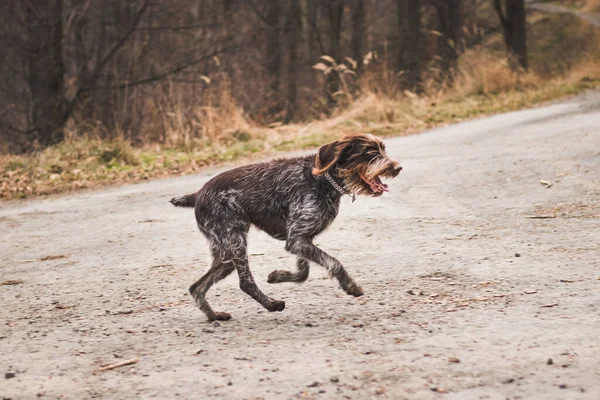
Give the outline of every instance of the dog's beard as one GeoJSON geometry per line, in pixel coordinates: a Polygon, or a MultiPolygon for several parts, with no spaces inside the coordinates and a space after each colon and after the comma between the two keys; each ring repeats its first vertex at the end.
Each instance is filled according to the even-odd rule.
{"type": "Polygon", "coordinates": [[[389,191],[388,185],[382,182],[380,178],[393,177],[393,165],[391,161],[383,157],[376,157],[369,162],[366,166],[356,166],[351,168],[340,170],[339,174],[344,180],[346,187],[351,193],[364,195],[368,195],[376,197],[380,196],[384,193],[389,191]]]}

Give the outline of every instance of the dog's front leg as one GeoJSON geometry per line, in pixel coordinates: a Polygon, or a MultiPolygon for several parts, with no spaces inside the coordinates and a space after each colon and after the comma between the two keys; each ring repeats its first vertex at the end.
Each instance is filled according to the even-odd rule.
{"type": "Polygon", "coordinates": [[[360,286],[359,287],[348,274],[341,263],[336,259],[320,249],[312,243],[311,239],[303,237],[297,237],[289,236],[286,245],[286,250],[298,256],[318,264],[326,268],[330,276],[337,278],[342,289],[347,293],[356,297],[362,296],[364,293],[360,286]]]}
{"type": "Polygon", "coordinates": [[[238,272],[240,288],[258,302],[269,311],[283,311],[285,307],[285,302],[280,300],[273,299],[267,296],[260,290],[256,284],[250,271],[247,258],[235,260],[235,266],[238,272]]]}

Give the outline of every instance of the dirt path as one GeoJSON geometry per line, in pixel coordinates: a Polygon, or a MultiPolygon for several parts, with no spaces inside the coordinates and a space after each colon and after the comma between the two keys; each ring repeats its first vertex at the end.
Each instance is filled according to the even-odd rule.
{"type": "Polygon", "coordinates": [[[0,211],[0,305],[0,372],[0,397],[13,399],[52,398],[286,399],[290,398],[341,399],[387,398],[392,399],[599,399],[600,392],[600,93],[543,108],[497,116],[386,142],[389,154],[403,161],[404,172],[390,184],[391,192],[378,199],[344,200],[339,218],[318,241],[320,246],[338,257],[367,292],[360,300],[348,297],[314,265],[304,286],[266,284],[269,271],[294,265],[282,244],[254,230],[250,236],[251,265],[258,283],[266,293],[286,301],[285,312],[270,314],[239,290],[234,275],[208,293],[212,305],[233,314],[234,320],[215,326],[206,322],[187,294],[187,287],[207,269],[207,251],[189,210],[175,209],[166,202],[171,196],[193,191],[208,179],[208,174],[160,181],[53,199],[6,205],[0,211]],[[100,373],[98,367],[138,357],[138,363],[100,373]]]}

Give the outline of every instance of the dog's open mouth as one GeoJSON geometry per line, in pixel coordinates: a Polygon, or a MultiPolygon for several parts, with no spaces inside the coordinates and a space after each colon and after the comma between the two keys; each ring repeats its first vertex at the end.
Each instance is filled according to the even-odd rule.
{"type": "Polygon", "coordinates": [[[383,183],[379,177],[380,176],[376,176],[370,179],[367,178],[363,175],[361,175],[361,179],[368,185],[374,193],[382,194],[385,192],[389,192],[389,189],[387,184],[383,183]]]}

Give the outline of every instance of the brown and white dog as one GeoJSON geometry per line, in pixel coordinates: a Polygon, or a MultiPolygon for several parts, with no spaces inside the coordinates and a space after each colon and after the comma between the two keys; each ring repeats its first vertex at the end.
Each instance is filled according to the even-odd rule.
{"type": "Polygon", "coordinates": [[[210,321],[231,319],[230,313],[213,311],[204,297],[213,284],[237,270],[241,289],[270,311],[282,311],[285,307],[285,302],[267,297],[257,286],[250,271],[247,255],[247,234],[251,224],[264,231],[274,238],[285,241],[285,249],[297,256],[297,271],[275,270],[268,277],[268,283],[292,282],[303,283],[309,276],[309,261],[325,267],[331,277],[335,277],[344,291],[353,296],[363,296],[363,291],[348,274],[340,262],[313,244],[313,239],[330,225],[338,214],[340,199],[344,194],[355,195],[381,196],[389,188],[380,178],[392,178],[398,175],[402,168],[399,163],[387,155],[382,140],[371,134],[351,134],[320,147],[316,155],[276,160],[239,167],[215,176],[196,193],[173,198],[170,203],[178,207],[194,207],[198,227],[208,241],[213,259],[212,265],[208,272],[190,287],[190,292],[197,304],[210,321]]]}

